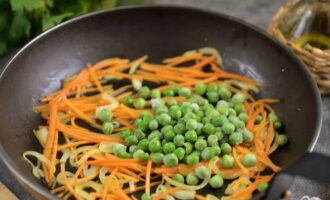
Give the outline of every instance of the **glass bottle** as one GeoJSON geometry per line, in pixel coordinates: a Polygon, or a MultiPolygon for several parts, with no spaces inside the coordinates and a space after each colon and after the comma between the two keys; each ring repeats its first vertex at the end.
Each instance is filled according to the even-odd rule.
{"type": "Polygon", "coordinates": [[[292,7],[288,9],[286,13],[282,17],[279,26],[279,28],[283,34],[287,39],[291,41],[298,47],[302,47],[307,44],[322,49],[330,49],[330,0],[300,0],[292,7]]]}

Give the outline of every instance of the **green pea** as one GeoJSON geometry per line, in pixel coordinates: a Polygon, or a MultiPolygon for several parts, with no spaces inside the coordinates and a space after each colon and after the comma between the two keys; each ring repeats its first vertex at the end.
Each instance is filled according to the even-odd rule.
{"type": "Polygon", "coordinates": [[[241,129],[245,128],[245,123],[243,121],[239,120],[238,120],[233,123],[236,129],[241,129]]]}
{"type": "Polygon", "coordinates": [[[184,134],[186,130],[185,125],[183,123],[179,123],[175,125],[173,130],[175,130],[173,131],[177,134],[184,134]]]}
{"type": "Polygon", "coordinates": [[[112,113],[111,111],[107,109],[102,109],[104,110],[101,110],[99,118],[104,122],[109,122],[112,118],[112,113]]]}
{"type": "Polygon", "coordinates": [[[222,127],[222,131],[226,134],[231,134],[235,131],[235,127],[232,123],[228,122],[224,123],[222,127]]]}
{"type": "Polygon", "coordinates": [[[232,148],[230,144],[226,143],[222,143],[221,146],[221,151],[226,154],[228,154],[232,152],[232,148]]]}
{"type": "Polygon", "coordinates": [[[143,157],[143,155],[145,152],[143,150],[140,149],[136,150],[133,154],[133,158],[135,158],[140,159],[138,158],[143,157]]]}
{"type": "Polygon", "coordinates": [[[276,141],[280,146],[282,146],[286,144],[287,144],[288,140],[288,137],[287,136],[283,134],[279,134],[276,141]]]}
{"type": "Polygon", "coordinates": [[[196,141],[194,146],[195,146],[196,149],[200,151],[204,150],[207,146],[207,144],[206,140],[202,139],[197,139],[197,141],[196,141]]]}
{"type": "Polygon", "coordinates": [[[173,90],[174,89],[168,88],[166,89],[164,89],[162,93],[163,93],[163,96],[168,97],[173,97],[175,94],[173,90]]]}
{"type": "Polygon", "coordinates": [[[218,93],[214,91],[209,91],[211,92],[207,92],[207,95],[209,102],[214,103],[216,103],[219,99],[219,94],[218,93]]]}
{"type": "Polygon", "coordinates": [[[136,109],[143,109],[145,107],[146,101],[142,98],[138,98],[133,100],[133,104],[136,109]]]}
{"type": "Polygon", "coordinates": [[[185,150],[186,154],[190,154],[192,151],[193,147],[191,143],[187,142],[185,142],[183,146],[185,147],[185,150]]]}
{"type": "Polygon", "coordinates": [[[160,140],[158,139],[162,139],[160,137],[161,133],[157,130],[153,131],[148,135],[148,140],[156,139],[160,140]]]}
{"type": "Polygon", "coordinates": [[[136,129],[133,134],[140,140],[144,138],[145,138],[145,133],[140,129],[136,129]]]}
{"type": "Polygon", "coordinates": [[[175,135],[174,140],[173,138],[174,144],[178,147],[183,146],[185,141],[185,139],[183,135],[175,135]]]}
{"type": "Polygon", "coordinates": [[[135,135],[131,135],[129,136],[125,139],[125,143],[126,142],[128,146],[134,145],[138,143],[138,139],[135,135]]]}
{"type": "Polygon", "coordinates": [[[243,157],[241,160],[242,164],[247,167],[252,167],[256,165],[257,161],[257,159],[255,155],[251,153],[249,153],[244,156],[243,157]]]}
{"type": "Polygon", "coordinates": [[[139,89],[138,93],[141,98],[145,98],[144,99],[149,97],[150,95],[150,89],[146,86],[144,86],[140,89],[139,89]]]}
{"type": "Polygon", "coordinates": [[[245,113],[240,113],[238,116],[239,120],[244,121],[242,122],[247,122],[249,120],[249,116],[245,113]]]}
{"type": "Polygon", "coordinates": [[[209,110],[206,114],[206,116],[210,118],[210,119],[214,117],[220,116],[220,114],[217,110],[213,109],[211,110],[209,110]]]}
{"type": "Polygon", "coordinates": [[[215,132],[215,126],[214,125],[210,123],[206,123],[203,127],[203,132],[208,135],[214,134],[215,132]]]}
{"type": "Polygon", "coordinates": [[[232,108],[229,108],[228,111],[228,115],[237,115],[236,111],[232,108]]]}
{"type": "Polygon", "coordinates": [[[190,155],[197,155],[200,159],[201,153],[200,151],[195,149],[195,150],[192,151],[190,155]]]}
{"type": "Polygon", "coordinates": [[[151,89],[151,94],[150,95],[152,99],[162,98],[161,97],[161,92],[157,89],[153,89],[152,91],[151,89]]]}
{"type": "Polygon", "coordinates": [[[196,103],[192,103],[191,105],[193,113],[194,112],[198,112],[200,109],[198,104],[196,103]]]}
{"type": "Polygon", "coordinates": [[[243,136],[241,132],[235,132],[229,135],[229,143],[233,145],[237,145],[242,143],[243,141],[243,136]]]}
{"type": "Polygon", "coordinates": [[[229,139],[228,135],[224,135],[224,137],[220,140],[220,144],[227,143],[229,143],[229,139]]]}
{"type": "Polygon", "coordinates": [[[140,140],[138,144],[138,148],[144,150],[145,151],[149,150],[148,149],[149,142],[148,139],[144,139],[140,140]]]}
{"type": "Polygon", "coordinates": [[[195,142],[197,139],[197,135],[196,131],[190,130],[186,132],[185,135],[185,140],[189,142],[195,142]]]}
{"type": "Polygon", "coordinates": [[[219,142],[224,136],[224,134],[219,126],[218,128],[217,126],[215,135],[217,136],[219,142]],[[218,129],[220,130],[217,130],[218,129]]]}
{"type": "Polygon", "coordinates": [[[184,178],[181,174],[175,174],[172,178],[173,180],[179,183],[180,183],[184,184],[185,179],[184,178]]]}
{"type": "Polygon", "coordinates": [[[196,120],[192,119],[188,119],[186,122],[186,129],[189,130],[193,130],[197,129],[198,124],[196,120]]]}
{"type": "Polygon", "coordinates": [[[222,187],[224,183],[224,181],[222,177],[218,175],[214,175],[210,180],[209,183],[212,188],[216,189],[222,187]]]}
{"type": "Polygon", "coordinates": [[[167,106],[170,107],[178,104],[176,100],[174,99],[172,99],[167,102],[167,106]]]}
{"type": "Polygon", "coordinates": [[[203,107],[204,112],[207,114],[207,112],[211,111],[209,110],[214,110],[214,106],[212,104],[208,103],[209,104],[205,104],[203,107]]]}
{"type": "Polygon", "coordinates": [[[199,156],[195,154],[191,154],[193,155],[188,155],[186,158],[186,162],[189,166],[193,166],[197,164],[198,162],[199,164],[199,156]]]}
{"type": "Polygon", "coordinates": [[[110,122],[104,122],[102,126],[102,132],[105,134],[111,134],[113,130],[113,124],[110,122]]]}
{"type": "Polygon", "coordinates": [[[216,107],[219,108],[217,107],[221,106],[229,108],[229,103],[228,102],[224,100],[220,100],[219,102],[218,100],[216,107]]]}
{"type": "Polygon", "coordinates": [[[133,103],[133,98],[130,96],[125,96],[123,100],[124,104],[127,105],[132,105],[133,103]]]}
{"type": "Polygon", "coordinates": [[[195,130],[198,135],[202,134],[203,126],[205,126],[201,123],[198,123],[197,126],[196,130],[195,130]]]}
{"type": "Polygon", "coordinates": [[[150,121],[148,126],[150,130],[156,130],[158,127],[158,121],[157,120],[154,120],[150,121]]]}
{"type": "Polygon", "coordinates": [[[138,159],[145,161],[149,160],[149,154],[144,152],[144,153],[139,155],[138,159]]]}
{"type": "Polygon", "coordinates": [[[125,151],[119,151],[117,154],[118,157],[122,158],[126,158],[127,159],[132,157],[133,156],[129,153],[125,151]]]}
{"type": "Polygon", "coordinates": [[[234,105],[234,109],[237,113],[241,113],[245,111],[245,108],[243,104],[241,102],[240,104],[236,104],[234,105]]]}
{"type": "Polygon", "coordinates": [[[260,192],[264,192],[268,189],[268,185],[269,186],[267,182],[260,182],[257,186],[257,190],[260,192]]]}
{"type": "Polygon", "coordinates": [[[156,119],[157,119],[158,123],[162,125],[163,126],[170,124],[171,120],[171,118],[168,114],[164,113],[163,113],[159,115],[158,115],[156,119]]]}
{"type": "Polygon", "coordinates": [[[234,158],[230,155],[224,155],[221,160],[221,163],[222,167],[227,169],[232,167],[234,163],[234,158]]]}
{"type": "Polygon", "coordinates": [[[174,138],[175,137],[175,133],[173,129],[169,129],[169,130],[164,131],[163,135],[165,140],[168,141],[172,141],[174,138]]]}
{"type": "Polygon", "coordinates": [[[274,124],[274,129],[278,131],[281,130],[282,126],[282,123],[278,121],[275,121],[274,124]]]}
{"type": "Polygon", "coordinates": [[[198,120],[196,120],[197,118],[197,114],[196,114],[192,112],[189,112],[185,114],[184,119],[187,124],[187,121],[192,119],[196,121],[198,120]]]}
{"type": "Polygon", "coordinates": [[[169,153],[171,154],[166,154],[163,159],[164,166],[165,165],[169,167],[173,167],[177,165],[178,165],[178,160],[177,156],[173,153],[169,153]]]}
{"type": "Polygon", "coordinates": [[[156,163],[157,164],[162,164],[163,162],[164,154],[162,153],[153,153],[152,155],[151,153],[151,158],[152,162],[156,163]]]}
{"type": "Polygon", "coordinates": [[[212,118],[211,119],[211,123],[215,126],[221,126],[225,123],[229,121],[228,120],[227,117],[220,115],[222,116],[216,116],[212,118]]]}
{"type": "Polygon", "coordinates": [[[278,118],[276,114],[274,113],[269,113],[268,115],[268,119],[271,123],[272,122],[278,121],[278,118]]]}
{"type": "Polygon", "coordinates": [[[144,193],[141,197],[141,200],[151,200],[151,196],[148,194],[144,193]]]}
{"type": "Polygon", "coordinates": [[[131,153],[131,154],[135,152],[135,151],[139,149],[137,145],[131,145],[129,148],[129,153],[131,153]]]}
{"type": "Polygon", "coordinates": [[[223,99],[227,100],[232,96],[232,92],[227,88],[229,87],[219,87],[218,92],[221,99],[223,99]]]}
{"type": "Polygon", "coordinates": [[[129,136],[131,135],[131,130],[127,129],[125,129],[121,131],[119,135],[120,137],[120,138],[124,139],[129,136]]]}
{"type": "Polygon", "coordinates": [[[207,141],[208,141],[208,145],[211,146],[217,146],[218,144],[218,137],[215,135],[209,135],[207,141]]]}
{"type": "Polygon", "coordinates": [[[186,181],[188,185],[194,185],[198,184],[199,180],[197,176],[192,172],[188,174],[186,178],[186,181]]]}
{"type": "Polygon", "coordinates": [[[206,91],[206,85],[203,83],[198,83],[196,84],[195,84],[194,88],[194,92],[199,95],[204,95],[206,91]]]}
{"type": "Polygon", "coordinates": [[[169,112],[167,107],[163,105],[161,105],[157,107],[156,110],[155,109],[157,115],[159,115],[165,113],[167,114],[169,112]]]}
{"type": "Polygon", "coordinates": [[[204,98],[200,98],[198,101],[198,105],[203,106],[207,104],[208,104],[208,100],[204,98]]]}
{"type": "Polygon", "coordinates": [[[185,154],[185,150],[181,147],[178,148],[174,150],[174,153],[180,161],[181,160],[184,158],[185,154]]]}
{"type": "Polygon", "coordinates": [[[175,151],[176,145],[175,147],[174,143],[170,142],[168,143],[166,143],[163,147],[163,152],[167,154],[169,153],[173,153],[175,151]]]}
{"type": "Polygon", "coordinates": [[[161,144],[159,140],[157,139],[151,139],[153,140],[149,141],[148,148],[150,152],[155,152],[153,153],[158,152],[161,150],[161,144]]]}
{"type": "Polygon", "coordinates": [[[198,105],[198,103],[199,99],[197,97],[191,96],[191,98],[190,96],[188,100],[190,103],[194,103],[198,105]]]}
{"type": "Polygon", "coordinates": [[[220,154],[221,154],[221,148],[218,146],[212,146],[211,148],[211,152],[214,152],[215,157],[216,156],[220,154]]]}
{"type": "Polygon", "coordinates": [[[245,95],[241,93],[235,93],[237,94],[233,95],[232,99],[232,103],[236,104],[243,103],[243,102],[245,99],[245,95]]]}
{"type": "Polygon", "coordinates": [[[152,108],[153,110],[157,110],[158,108],[163,107],[165,106],[167,108],[162,100],[160,99],[156,99],[152,101],[152,108]]]}
{"type": "Polygon", "coordinates": [[[202,151],[201,156],[203,160],[209,160],[215,156],[214,152],[215,153],[211,148],[212,147],[208,147],[206,148],[202,151]]]}
{"type": "Polygon", "coordinates": [[[263,120],[261,119],[263,119],[261,115],[258,115],[255,120],[255,123],[258,124],[263,120]]]}
{"type": "Polygon", "coordinates": [[[201,166],[197,168],[196,167],[195,172],[196,176],[201,179],[204,179],[209,177],[211,173],[209,169],[204,166],[201,166]]]}
{"type": "Polygon", "coordinates": [[[191,94],[191,93],[190,89],[185,87],[181,87],[179,90],[178,94],[180,95],[178,96],[186,97],[186,98],[190,96],[191,94]]]}
{"type": "Polygon", "coordinates": [[[192,109],[192,108],[190,104],[185,104],[183,105],[182,105],[180,109],[183,115],[185,115],[193,110],[192,109]]]}
{"type": "Polygon", "coordinates": [[[125,145],[121,144],[115,144],[113,147],[112,151],[115,152],[113,153],[117,155],[120,151],[125,151],[126,153],[126,149],[127,147],[125,145]]]}
{"type": "Polygon", "coordinates": [[[218,85],[214,83],[212,83],[208,85],[206,89],[207,92],[217,92],[218,88],[218,85]]]}
{"type": "Polygon", "coordinates": [[[149,127],[149,122],[143,120],[137,119],[135,125],[136,128],[142,130],[143,131],[147,131],[149,127]]]}
{"type": "Polygon", "coordinates": [[[243,133],[243,141],[251,143],[253,140],[254,136],[253,135],[249,130],[244,129],[242,130],[241,131],[242,135],[243,133]]]}
{"type": "Polygon", "coordinates": [[[228,121],[232,123],[233,123],[239,120],[239,118],[235,115],[231,115],[228,117],[228,121]]]}
{"type": "Polygon", "coordinates": [[[229,112],[228,106],[220,105],[218,106],[217,107],[218,112],[222,115],[227,116],[229,112]]]}

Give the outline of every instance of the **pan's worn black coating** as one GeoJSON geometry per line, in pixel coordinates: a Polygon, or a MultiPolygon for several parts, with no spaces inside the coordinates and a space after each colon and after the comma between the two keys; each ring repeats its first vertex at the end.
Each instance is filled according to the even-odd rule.
{"type": "Polygon", "coordinates": [[[166,6],[157,6],[153,7],[136,7],[122,8],[98,12],[77,18],[54,28],[38,37],[26,46],[10,61],[0,79],[0,155],[17,179],[36,196],[47,199],[57,199],[32,175],[30,166],[22,159],[22,153],[27,150],[41,150],[31,131],[42,122],[38,114],[32,111],[32,107],[39,104],[38,99],[60,88],[60,80],[79,71],[89,63],[93,63],[105,58],[118,56],[132,59],[148,54],[152,62],[158,62],[165,58],[178,55],[185,51],[207,46],[214,47],[220,51],[223,57],[225,65],[228,71],[245,75],[267,84],[260,93],[260,97],[281,99],[281,103],[275,106],[278,113],[285,125],[285,132],[289,135],[290,145],[277,151],[272,157],[276,164],[285,167],[297,159],[307,151],[311,151],[317,139],[321,122],[320,98],[316,86],[301,62],[288,50],[265,33],[250,25],[228,16],[190,8],[166,6]]]}

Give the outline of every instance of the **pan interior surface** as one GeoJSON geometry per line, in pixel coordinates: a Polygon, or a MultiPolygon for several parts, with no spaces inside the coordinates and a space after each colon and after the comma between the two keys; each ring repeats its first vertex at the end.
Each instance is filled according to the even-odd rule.
{"type": "Polygon", "coordinates": [[[290,145],[278,150],[272,157],[275,163],[282,167],[286,167],[299,157],[315,143],[320,124],[320,100],[314,84],[301,63],[290,53],[280,45],[258,30],[230,17],[188,8],[159,6],[151,7],[123,8],[100,12],[75,19],[61,25],[42,35],[30,43],[18,53],[8,65],[0,80],[0,132],[1,154],[7,164],[18,179],[38,194],[48,199],[56,198],[49,193],[47,188],[32,175],[30,166],[22,158],[22,153],[27,150],[40,150],[40,147],[32,132],[42,121],[36,112],[32,111],[33,106],[39,105],[38,99],[59,89],[61,85],[60,80],[77,72],[90,63],[94,63],[102,59],[112,57],[120,57],[132,59],[145,55],[149,55],[149,62],[159,62],[164,58],[176,56],[188,50],[209,46],[218,49],[222,56],[227,70],[253,78],[268,85],[256,96],[264,98],[275,98],[281,101],[275,108],[285,127],[284,132],[290,137],[290,145]]]}

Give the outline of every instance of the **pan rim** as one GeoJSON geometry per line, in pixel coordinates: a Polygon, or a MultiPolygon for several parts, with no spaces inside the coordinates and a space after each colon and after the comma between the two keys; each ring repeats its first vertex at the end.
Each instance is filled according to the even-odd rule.
{"type": "MultiPolygon", "coordinates": [[[[144,5],[142,6],[126,6],[92,12],[72,19],[55,26],[37,36],[25,45],[8,61],[0,75],[0,80],[4,77],[10,66],[21,54],[29,50],[36,43],[43,38],[47,38],[50,33],[64,28],[76,22],[87,19],[94,16],[115,12],[123,12],[131,10],[148,9],[176,9],[197,12],[231,21],[237,24],[239,24],[255,32],[258,36],[263,37],[279,47],[297,63],[306,76],[307,80],[312,87],[314,98],[316,102],[316,111],[317,113],[314,133],[306,152],[312,152],[316,144],[320,134],[322,122],[322,108],[321,98],[316,83],[303,63],[296,55],[283,44],[271,36],[264,30],[241,19],[222,13],[194,7],[190,6],[168,5],[144,5]]],[[[21,185],[23,184],[33,190],[40,195],[48,199],[59,199],[44,187],[35,184],[17,168],[0,143],[0,157],[11,172],[21,185]]]]}

